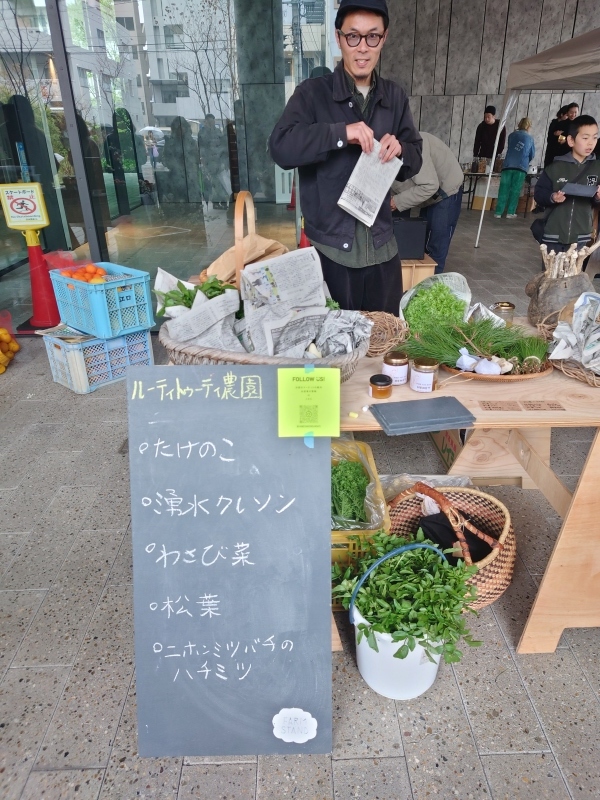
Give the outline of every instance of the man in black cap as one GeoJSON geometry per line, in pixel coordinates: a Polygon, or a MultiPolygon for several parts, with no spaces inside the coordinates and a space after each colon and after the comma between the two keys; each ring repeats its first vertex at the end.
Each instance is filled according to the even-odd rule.
{"type": "Polygon", "coordinates": [[[333,73],[300,83],[270,137],[270,150],[273,160],[284,169],[299,168],[301,204],[307,236],[319,252],[324,276],[332,296],[345,309],[388,312],[398,316],[402,285],[401,272],[396,242],[393,233],[390,202],[384,202],[372,227],[368,227],[336,205],[362,152],[372,153],[374,139],[381,143],[380,159],[385,163],[395,157],[403,160],[397,179],[403,181],[418,173],[421,167],[421,138],[414,124],[405,92],[397,84],[379,77],[375,71],[387,34],[389,16],[385,0],[341,0],[335,23],[342,59],[333,73]]]}
{"type": "MultiPolygon", "coordinates": [[[[488,105],[485,109],[483,121],[477,126],[473,153],[474,157],[478,157],[491,159],[493,156],[494,146],[499,124],[499,120],[495,119],[496,109],[494,105],[488,105]]],[[[497,155],[500,155],[504,150],[506,134],[506,129],[503,127],[498,144],[497,155]]]]}

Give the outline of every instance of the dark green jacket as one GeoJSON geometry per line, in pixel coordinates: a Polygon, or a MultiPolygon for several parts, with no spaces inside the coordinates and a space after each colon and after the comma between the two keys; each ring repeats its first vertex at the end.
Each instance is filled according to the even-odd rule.
{"type": "MultiPolygon", "coordinates": [[[[547,218],[542,242],[550,245],[554,242],[566,245],[574,243],[585,244],[589,241],[593,222],[592,210],[599,202],[588,198],[569,196],[562,204],[556,204],[550,199],[553,193],[559,191],[568,182],[572,182],[582,170],[584,165],[578,162],[570,153],[558,157],[544,169],[536,185],[534,195],[536,202],[551,209],[547,218]]],[[[587,167],[577,182],[584,185],[598,185],[600,181],[600,163],[592,153],[585,162],[587,167]]]]}

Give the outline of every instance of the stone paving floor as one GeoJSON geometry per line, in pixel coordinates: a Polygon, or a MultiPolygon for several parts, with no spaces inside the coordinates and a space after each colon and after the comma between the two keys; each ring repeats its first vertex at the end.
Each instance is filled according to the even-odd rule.
{"type": "MultiPolygon", "coordinates": [[[[357,672],[346,615],[337,615],[345,650],[333,656],[334,747],[332,756],[140,759],[136,753],[136,705],[132,619],[132,577],[124,383],[115,384],[81,397],[52,382],[42,341],[22,338],[23,349],[0,382],[0,794],[1,800],[134,800],[284,800],[348,800],[352,799],[405,800],[487,798],[491,800],[597,798],[600,781],[600,629],[566,631],[555,654],[516,656],[515,647],[561,522],[539,492],[507,487],[490,488],[511,510],[519,544],[514,581],[505,595],[471,624],[484,647],[466,652],[460,665],[443,665],[431,691],[413,701],[393,702],[370,691],[357,672]]],[[[476,215],[466,212],[461,218],[447,269],[460,269],[468,278],[476,300],[514,299],[520,312],[525,312],[524,282],[538,269],[535,246],[524,221],[486,220],[481,248],[473,250],[476,215]]],[[[380,472],[440,473],[443,468],[427,435],[389,439],[382,434],[363,435],[372,445],[380,472]]],[[[552,433],[552,465],[568,486],[575,485],[594,431],[590,429],[564,429],[552,433]]],[[[165,360],[156,342],[157,363],[165,360]]]]}

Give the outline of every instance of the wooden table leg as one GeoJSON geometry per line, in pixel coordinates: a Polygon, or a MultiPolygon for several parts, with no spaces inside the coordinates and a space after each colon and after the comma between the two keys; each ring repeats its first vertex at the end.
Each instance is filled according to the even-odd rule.
{"type": "MultiPolygon", "coordinates": [[[[509,484],[519,485],[523,488],[538,488],[527,471],[511,451],[509,444],[511,431],[507,429],[475,429],[470,435],[465,445],[458,454],[449,470],[449,475],[467,475],[478,485],[509,484]]],[[[546,428],[519,429],[519,434],[529,442],[545,464],[549,464],[551,428],[546,428]]]]}
{"type": "Polygon", "coordinates": [[[517,648],[518,653],[554,652],[564,628],[577,627],[600,627],[600,517],[598,501],[598,489],[600,481],[600,431],[597,432],[565,518],[532,609],[517,648]]]}

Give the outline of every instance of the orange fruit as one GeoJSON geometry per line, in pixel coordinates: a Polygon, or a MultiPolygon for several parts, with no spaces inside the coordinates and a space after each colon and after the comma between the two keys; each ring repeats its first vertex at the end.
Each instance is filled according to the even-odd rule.
{"type": "Polygon", "coordinates": [[[105,269],[101,267],[97,267],[96,270],[96,275],[101,276],[103,276],[107,274],[106,270],[105,269]]]}
{"type": "Polygon", "coordinates": [[[0,374],[2,374],[6,371],[6,367],[4,365],[0,365],[0,374]]]}
{"type": "Polygon", "coordinates": [[[64,269],[60,271],[60,274],[61,276],[70,277],[72,273],[72,270],[71,270],[64,269]]]}
{"type": "Polygon", "coordinates": [[[4,353],[4,354],[8,351],[9,347],[9,344],[3,341],[0,341],[0,352],[4,353]]]}
{"type": "Polygon", "coordinates": [[[9,359],[9,363],[14,358],[15,354],[14,352],[10,351],[9,350],[6,354],[6,357],[9,359]]]}
{"type": "Polygon", "coordinates": [[[10,334],[6,331],[4,333],[0,333],[0,342],[3,342],[9,344],[12,340],[12,338],[10,334]]]}
{"type": "Polygon", "coordinates": [[[103,284],[106,282],[103,277],[97,275],[95,276],[90,278],[89,283],[92,284],[103,284]]]}
{"type": "Polygon", "coordinates": [[[71,290],[74,290],[74,285],[69,283],[68,285],[67,283],[67,288],[71,290]]]}
{"type": "Polygon", "coordinates": [[[8,350],[15,353],[19,351],[21,349],[19,344],[14,340],[8,344],[8,350]]]}
{"type": "Polygon", "coordinates": [[[85,271],[90,274],[92,274],[92,275],[96,273],[96,269],[95,265],[91,264],[90,264],[85,267],[85,271]]]}

